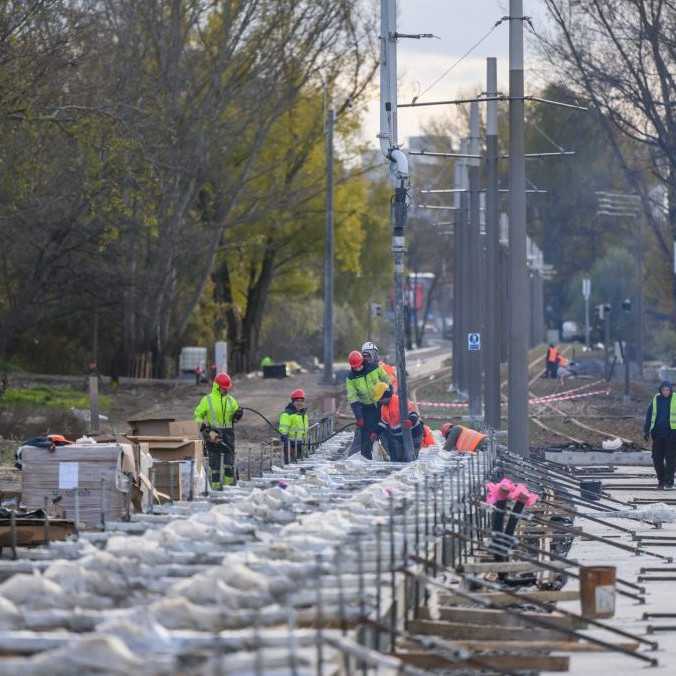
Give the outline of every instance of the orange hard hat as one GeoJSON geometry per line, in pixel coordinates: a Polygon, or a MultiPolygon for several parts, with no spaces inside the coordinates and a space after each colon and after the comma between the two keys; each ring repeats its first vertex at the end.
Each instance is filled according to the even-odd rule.
{"type": "Polygon", "coordinates": [[[292,391],[290,397],[292,401],[294,400],[301,399],[305,399],[305,394],[304,390],[299,388],[292,391]]]}
{"type": "Polygon", "coordinates": [[[349,365],[353,368],[358,368],[363,366],[364,359],[362,353],[358,351],[354,350],[354,351],[350,352],[348,356],[348,361],[349,365]]]}
{"type": "Polygon", "coordinates": [[[214,378],[214,382],[222,389],[227,390],[231,389],[232,385],[232,381],[230,376],[226,373],[221,372],[214,378]]]}
{"type": "Polygon", "coordinates": [[[48,437],[54,444],[59,445],[66,445],[73,443],[60,434],[49,434],[48,437]]]}
{"type": "Polygon", "coordinates": [[[453,426],[453,424],[448,422],[442,425],[441,430],[440,430],[443,437],[445,438],[447,437],[450,430],[453,426]]]}

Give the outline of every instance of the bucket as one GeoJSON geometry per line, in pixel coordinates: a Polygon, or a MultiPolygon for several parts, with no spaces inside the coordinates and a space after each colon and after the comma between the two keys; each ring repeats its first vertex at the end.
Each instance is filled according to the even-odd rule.
{"type": "Polygon", "coordinates": [[[586,618],[594,619],[599,618],[609,618],[614,616],[615,608],[616,584],[616,566],[582,566],[580,570],[580,584],[582,615],[586,618]]]}

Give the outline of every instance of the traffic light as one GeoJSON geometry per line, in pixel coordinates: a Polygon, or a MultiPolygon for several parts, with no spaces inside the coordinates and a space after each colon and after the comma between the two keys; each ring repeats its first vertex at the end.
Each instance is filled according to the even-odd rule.
{"type": "Polygon", "coordinates": [[[631,312],[632,307],[632,303],[631,299],[627,298],[622,302],[622,308],[624,312],[631,312]]]}
{"type": "Polygon", "coordinates": [[[597,307],[599,318],[600,320],[604,320],[605,318],[606,313],[610,313],[612,308],[610,304],[602,304],[598,306],[597,307]]]}

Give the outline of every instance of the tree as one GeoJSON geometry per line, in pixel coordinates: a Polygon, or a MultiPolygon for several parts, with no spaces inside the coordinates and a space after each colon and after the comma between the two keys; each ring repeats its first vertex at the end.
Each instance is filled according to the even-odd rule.
{"type": "MultiPolygon", "coordinates": [[[[563,78],[586,97],[601,114],[600,118],[614,154],[623,167],[627,183],[642,198],[645,217],[653,231],[664,265],[672,266],[673,242],[676,237],[676,114],[673,109],[676,86],[676,44],[673,37],[676,30],[676,5],[670,0],[544,0],[554,23],[553,34],[543,37],[543,51],[563,78]],[[655,203],[652,184],[656,181],[663,185],[667,194],[667,233],[662,227],[658,212],[664,208],[663,202],[655,203]],[[629,139],[643,148],[644,152],[629,153],[622,139],[629,139]]],[[[676,323],[676,276],[672,275],[672,323],[676,323]]]]}
{"type": "MultiPolygon", "coordinates": [[[[288,178],[303,170],[322,133],[316,94],[320,79],[340,96],[342,109],[358,101],[373,72],[372,42],[365,38],[371,22],[357,2],[342,0],[327,6],[308,0],[251,0],[244,2],[201,0],[33,0],[23,3],[5,2],[0,11],[0,137],[6,162],[0,165],[2,264],[0,272],[0,358],[12,351],[39,325],[41,333],[63,330],[63,316],[75,323],[78,345],[93,343],[88,322],[95,312],[109,339],[102,345],[107,362],[120,352],[124,371],[130,372],[138,354],[150,355],[155,375],[163,375],[187,331],[197,325],[195,313],[206,306],[213,287],[212,274],[234,240],[229,230],[237,230],[237,245],[248,239],[252,251],[284,198],[282,230],[300,205],[321,199],[316,192],[284,193],[277,161],[296,163],[288,178]],[[313,124],[296,128],[291,112],[305,100],[314,100],[313,124]],[[279,155],[293,148],[293,158],[279,155]]],[[[260,320],[253,317],[250,325],[260,328],[260,320]]]]}

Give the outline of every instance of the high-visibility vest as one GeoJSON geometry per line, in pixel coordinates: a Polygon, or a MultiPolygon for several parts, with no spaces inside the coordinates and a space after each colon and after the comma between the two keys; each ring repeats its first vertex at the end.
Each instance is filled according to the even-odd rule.
{"type": "MultiPolygon", "coordinates": [[[[401,426],[401,423],[399,407],[399,399],[398,395],[393,395],[388,403],[381,405],[381,421],[384,427],[387,427],[394,430],[399,430],[401,426]]],[[[408,403],[408,409],[409,413],[417,413],[416,407],[410,400],[408,403]]]]}
{"type": "Polygon", "coordinates": [[[429,426],[423,424],[423,434],[422,447],[426,447],[433,446],[436,442],[432,433],[432,431],[429,426]]]}
{"type": "Polygon", "coordinates": [[[547,351],[547,355],[546,358],[547,362],[552,363],[557,362],[559,353],[557,349],[555,348],[549,347],[547,351]]]}
{"type": "Polygon", "coordinates": [[[384,362],[380,362],[380,367],[386,372],[390,379],[393,391],[396,393],[398,388],[397,372],[395,366],[391,365],[384,362]]]}
{"type": "Polygon", "coordinates": [[[475,453],[478,446],[488,436],[475,430],[461,426],[461,432],[456,442],[456,450],[460,452],[471,453],[475,453]]]}
{"type": "MultiPolygon", "coordinates": [[[[672,430],[676,430],[676,397],[672,394],[670,398],[670,427],[672,430]]],[[[655,426],[657,415],[657,401],[659,395],[655,395],[652,402],[652,410],[651,423],[650,430],[652,431],[655,426]]]]}

